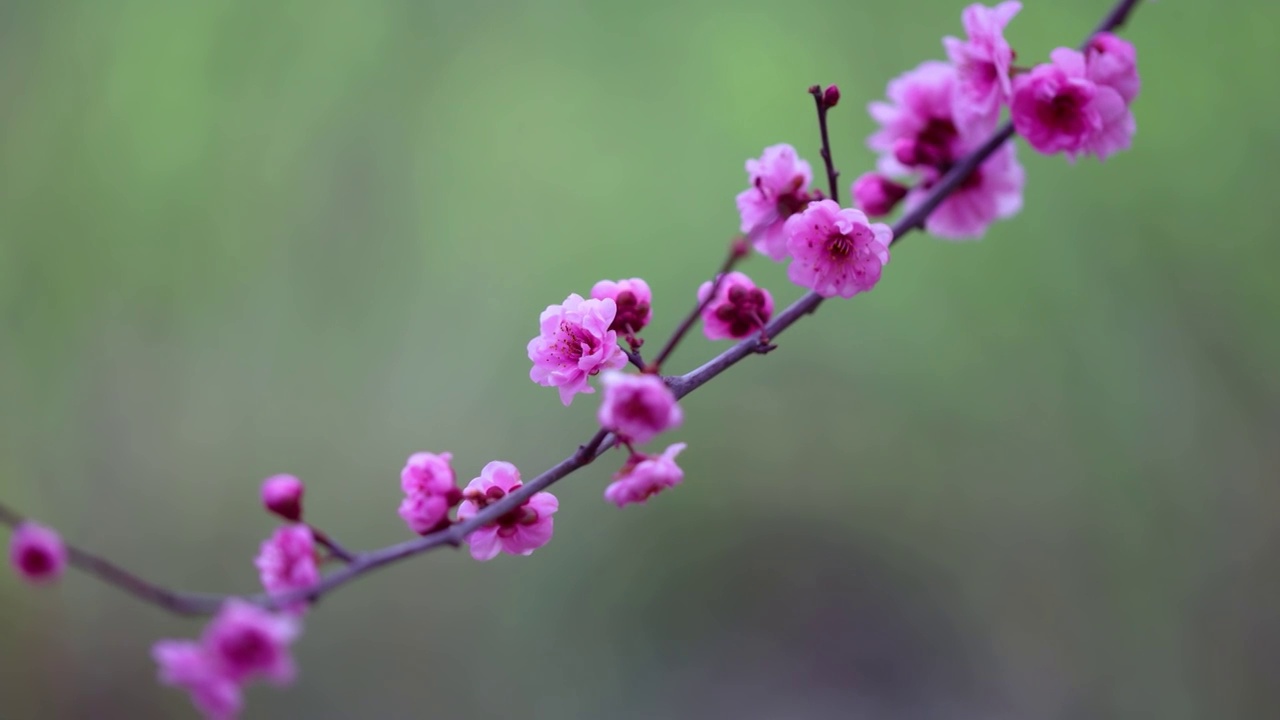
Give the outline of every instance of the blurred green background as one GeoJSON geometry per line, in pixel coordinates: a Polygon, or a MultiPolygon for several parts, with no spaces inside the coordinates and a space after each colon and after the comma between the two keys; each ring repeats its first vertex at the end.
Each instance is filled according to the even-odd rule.
{"type": "MultiPolygon", "coordinates": [[[[686,400],[684,486],[624,511],[600,501],[616,455],[562,483],[555,541],[531,557],[476,564],[464,553],[435,553],[378,573],[322,602],[296,651],[304,674],[293,690],[253,689],[247,718],[1260,718],[1280,715],[1279,569],[1280,290],[1273,195],[1276,175],[1275,4],[1243,1],[1230,7],[1172,1],[1143,5],[1125,34],[1138,45],[1144,80],[1134,149],[1103,164],[1019,153],[1029,173],[1025,211],[972,245],[913,237],[898,248],[875,294],[828,304],[784,336],[777,353],[749,360],[686,400]]],[[[595,398],[562,408],[554,391],[528,382],[525,346],[542,308],[603,278],[644,276],[655,289],[654,339],[669,332],[733,234],[745,158],[787,141],[818,162],[809,83],[839,82],[846,101],[833,115],[833,148],[847,182],[871,165],[864,107],[894,74],[941,54],[940,36],[960,33],[961,2],[495,0],[491,2],[7,1],[0,14],[0,498],[155,580],[189,589],[253,591],[252,557],[273,523],[256,505],[260,479],[284,471],[306,479],[311,518],[359,549],[402,540],[397,470],[413,450],[453,451],[462,480],[496,457],[534,475],[591,433],[595,398]]],[[[30,590],[0,573],[0,719],[194,717],[184,695],[154,683],[149,643],[200,630],[76,573],[54,588],[30,590]]],[[[1024,63],[1081,39],[1108,2],[1030,2],[1008,32],[1024,63]]],[[[799,295],[780,267],[757,257],[745,269],[786,302],[799,295]]],[[[670,367],[683,372],[725,347],[695,336],[670,367]]]]}

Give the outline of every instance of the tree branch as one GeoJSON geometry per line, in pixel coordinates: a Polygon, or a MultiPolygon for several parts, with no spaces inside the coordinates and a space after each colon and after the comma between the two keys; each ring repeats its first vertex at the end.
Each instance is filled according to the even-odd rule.
{"type": "MultiPolygon", "coordinates": [[[[371,571],[443,546],[461,547],[467,535],[523,504],[529,498],[591,462],[617,443],[606,430],[598,430],[592,438],[565,459],[524,484],[520,489],[491,504],[470,519],[433,533],[369,552],[351,554],[354,560],[327,575],[314,587],[269,597],[260,593],[248,599],[266,607],[279,608],[301,601],[313,602],[371,571]]],[[[107,560],[78,547],[67,546],[70,564],[140,599],[177,614],[202,615],[215,613],[225,600],[234,596],[171,591],[142,579],[107,560]]],[[[954,165],[931,190],[924,201],[894,224],[894,244],[921,226],[926,218],[988,157],[1015,133],[1011,124],[1005,124],[973,152],[954,165]]],[[[684,397],[750,355],[760,352],[763,346],[758,338],[743,340],[690,373],[665,379],[678,399],[684,397]]],[[[765,336],[772,339],[819,306],[824,299],[810,291],[781,312],[765,327],[765,336]]],[[[1090,35],[1085,44],[1097,33],[1110,31],[1124,24],[1139,0],[1120,0],[1090,35]]],[[[0,503],[0,524],[15,526],[24,520],[20,514],[0,503]]],[[[700,312],[701,302],[668,344],[672,350],[700,312]]],[[[666,347],[652,365],[657,366],[671,351],[666,347]]]]}

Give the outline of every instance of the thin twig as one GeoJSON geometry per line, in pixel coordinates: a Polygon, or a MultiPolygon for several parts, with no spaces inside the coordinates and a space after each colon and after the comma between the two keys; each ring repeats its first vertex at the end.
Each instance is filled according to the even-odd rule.
{"type": "Polygon", "coordinates": [[[317,543],[328,549],[333,556],[347,563],[353,562],[357,560],[357,555],[346,548],[326,533],[314,526],[310,526],[313,537],[317,543]]]}
{"type": "Polygon", "coordinates": [[[641,370],[650,373],[659,373],[663,364],[697,321],[708,304],[713,301],[725,277],[742,258],[749,254],[749,245],[747,239],[739,237],[731,243],[727,256],[714,278],[709,293],[697,303],[683,319],[654,360],[641,370]]]}
{"type": "Polygon", "coordinates": [[[826,101],[823,89],[818,85],[814,85],[809,88],[809,92],[814,98],[817,112],[822,145],[819,153],[824,161],[828,180],[829,198],[839,204],[838,180],[839,173],[834,166],[829,139],[827,120],[827,114],[830,108],[826,101]]]}
{"type": "MultiPolygon", "coordinates": [[[[262,606],[278,608],[302,601],[314,601],[373,570],[445,545],[459,547],[470,533],[492,522],[578,469],[589,463],[616,444],[616,440],[603,429],[571,455],[500,500],[487,506],[470,519],[431,534],[358,555],[353,562],[327,575],[314,587],[269,597],[259,594],[248,598],[262,606]]],[[[177,614],[194,615],[212,614],[231,596],[171,591],[146,581],[106,560],[77,547],[68,546],[69,559],[72,565],[145,601],[177,614]]],[[[951,168],[941,181],[932,188],[924,201],[894,225],[894,243],[920,226],[926,217],[976,168],[1013,134],[1012,128],[1006,124],[976,150],[951,168]]],[[[698,368],[681,376],[665,378],[676,397],[684,397],[748,356],[761,351],[760,339],[752,338],[740,342],[698,368]]],[[[820,304],[823,298],[810,291],[776,316],[765,329],[767,337],[774,338],[820,304]]],[[[1120,0],[1090,36],[1117,28],[1127,20],[1139,0],[1120,0]]],[[[0,524],[15,526],[23,520],[20,514],[0,503],[0,524]]]]}

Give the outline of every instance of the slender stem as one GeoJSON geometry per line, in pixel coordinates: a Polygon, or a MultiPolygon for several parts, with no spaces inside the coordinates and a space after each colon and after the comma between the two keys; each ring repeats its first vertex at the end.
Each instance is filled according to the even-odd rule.
{"type": "Polygon", "coordinates": [[[725,277],[739,261],[749,253],[749,246],[746,238],[736,238],[731,244],[728,254],[714,278],[710,292],[696,304],[693,308],[683,319],[654,360],[643,368],[643,372],[659,373],[663,364],[697,321],[702,312],[715,297],[725,277]]]}
{"type": "MultiPolygon", "coordinates": [[[[445,545],[459,547],[468,534],[492,522],[575,471],[587,465],[617,443],[616,438],[601,429],[571,455],[496,502],[489,505],[468,520],[427,535],[355,556],[351,563],[324,576],[315,587],[269,597],[259,594],[249,598],[262,606],[277,608],[301,601],[313,601],[379,568],[445,545]]],[[[147,602],[180,615],[205,615],[214,613],[229,596],[172,591],[153,584],[84,549],[68,546],[70,564],[147,602]]],[[[954,165],[921,204],[894,224],[894,243],[921,226],[925,218],[975,169],[1014,133],[1006,124],[970,155],[954,165]]],[[[685,396],[750,355],[760,352],[763,344],[759,338],[745,339],[688,374],[664,379],[677,397],[685,396]]],[[[824,299],[810,291],[781,312],[764,328],[763,337],[774,338],[820,305],[824,299]]],[[[1091,35],[1121,27],[1139,0],[1120,0],[1091,35]]],[[[20,514],[0,503],[0,524],[15,526],[24,520],[20,514]]],[[[696,319],[701,307],[691,315],[696,319]]]]}
{"type": "Polygon", "coordinates": [[[823,89],[818,85],[813,85],[808,89],[814,99],[817,113],[822,144],[820,154],[824,161],[828,180],[829,198],[839,204],[838,177],[839,173],[834,166],[830,145],[827,121],[827,114],[830,108],[825,99],[823,89]]]}
{"type": "Polygon", "coordinates": [[[638,369],[643,371],[647,368],[641,354],[638,350],[629,350],[623,347],[623,351],[630,363],[638,369]]]}
{"type": "Polygon", "coordinates": [[[345,562],[349,563],[353,562],[357,559],[357,555],[346,548],[326,533],[314,526],[309,526],[316,542],[328,549],[331,554],[345,562]]]}

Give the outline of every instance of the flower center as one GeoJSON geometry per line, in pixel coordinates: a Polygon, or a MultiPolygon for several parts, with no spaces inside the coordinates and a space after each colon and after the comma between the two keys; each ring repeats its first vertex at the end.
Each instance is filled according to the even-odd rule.
{"type": "Polygon", "coordinates": [[[19,564],[26,573],[33,575],[40,575],[49,572],[53,566],[52,556],[41,548],[33,547],[27,547],[21,554],[19,560],[19,564]]]}
{"type": "Polygon", "coordinates": [[[827,249],[830,256],[834,259],[839,260],[843,260],[849,256],[853,250],[853,245],[852,238],[843,234],[835,233],[828,236],[827,243],[827,249]]]}
{"type": "Polygon", "coordinates": [[[621,291],[615,299],[617,311],[610,329],[622,333],[636,333],[644,326],[645,319],[648,314],[650,307],[649,303],[640,301],[632,291],[621,291]]]}
{"type": "Polygon", "coordinates": [[[271,664],[273,649],[272,645],[262,633],[256,630],[246,629],[228,636],[221,640],[219,648],[224,657],[233,665],[241,667],[261,667],[271,664]]]}
{"type": "Polygon", "coordinates": [[[716,317],[729,325],[730,332],[736,337],[746,336],[763,325],[767,321],[763,291],[757,288],[748,289],[735,284],[727,293],[728,302],[720,305],[715,312],[716,317]]]}

